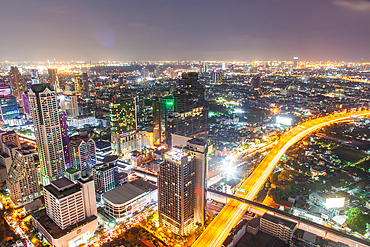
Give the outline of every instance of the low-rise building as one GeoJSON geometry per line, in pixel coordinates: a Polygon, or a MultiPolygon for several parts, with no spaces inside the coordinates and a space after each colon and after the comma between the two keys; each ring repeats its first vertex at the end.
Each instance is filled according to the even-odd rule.
{"type": "Polygon", "coordinates": [[[158,195],[157,194],[157,187],[151,183],[142,179],[138,179],[128,183],[126,183],[107,192],[103,195],[104,205],[104,211],[112,217],[117,219],[126,217],[131,215],[136,212],[138,212],[153,203],[157,202],[158,195]]]}
{"type": "Polygon", "coordinates": [[[297,223],[293,222],[265,213],[261,218],[260,221],[260,229],[261,231],[271,235],[280,239],[289,244],[293,243],[292,242],[292,238],[293,234],[297,228],[297,223]]]}

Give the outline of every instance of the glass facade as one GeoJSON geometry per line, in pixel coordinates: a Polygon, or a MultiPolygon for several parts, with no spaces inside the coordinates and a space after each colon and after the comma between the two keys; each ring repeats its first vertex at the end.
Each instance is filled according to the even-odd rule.
{"type": "Polygon", "coordinates": [[[6,96],[0,97],[0,103],[2,122],[3,120],[6,124],[7,123],[11,120],[18,118],[19,118],[19,114],[17,101],[15,96],[11,95],[6,96]]]}

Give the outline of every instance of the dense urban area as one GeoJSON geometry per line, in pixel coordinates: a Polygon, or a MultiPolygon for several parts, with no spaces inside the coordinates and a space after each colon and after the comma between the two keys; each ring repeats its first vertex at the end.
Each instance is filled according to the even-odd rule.
{"type": "Polygon", "coordinates": [[[370,246],[370,63],[358,62],[304,62],[295,57],[290,61],[253,61],[241,62],[219,61],[151,61],[144,62],[90,61],[0,62],[0,177],[2,184],[0,192],[0,246],[70,246],[204,246],[254,246],[258,247],[277,246],[370,246]]]}

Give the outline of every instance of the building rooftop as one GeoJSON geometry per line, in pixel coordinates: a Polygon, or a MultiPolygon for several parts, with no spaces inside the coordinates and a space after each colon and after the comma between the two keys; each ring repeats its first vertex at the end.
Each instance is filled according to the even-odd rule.
{"type": "Polygon", "coordinates": [[[57,239],[73,231],[74,230],[79,228],[95,220],[96,220],[97,216],[93,215],[89,217],[87,217],[83,220],[74,225],[72,225],[68,227],[63,230],[46,214],[46,209],[42,209],[42,210],[36,212],[32,214],[32,217],[38,221],[51,236],[55,239],[57,239]]]}
{"type": "Polygon", "coordinates": [[[278,224],[283,225],[293,230],[297,224],[297,223],[286,220],[269,214],[267,213],[265,213],[262,217],[262,218],[275,223],[278,224]]]}
{"type": "Polygon", "coordinates": [[[61,198],[72,194],[80,191],[81,190],[80,187],[67,178],[65,177],[58,179],[53,181],[48,185],[43,188],[47,190],[57,198],[61,198]]]}
{"type": "Polygon", "coordinates": [[[134,181],[129,183],[126,183],[107,192],[103,195],[104,200],[106,200],[112,203],[117,205],[124,204],[133,199],[143,194],[144,193],[152,191],[157,189],[157,187],[149,182],[145,181],[141,179],[138,179],[134,181]]]}
{"type": "Polygon", "coordinates": [[[71,168],[66,169],[66,172],[70,174],[72,174],[78,172],[79,170],[75,168],[71,167],[71,168]]]}
{"type": "Polygon", "coordinates": [[[110,156],[106,156],[102,161],[104,163],[110,163],[118,160],[118,156],[116,155],[108,155],[110,156]]]}
{"type": "Polygon", "coordinates": [[[192,144],[198,145],[202,145],[202,146],[207,144],[205,140],[197,138],[194,138],[188,141],[188,142],[192,144]]]}

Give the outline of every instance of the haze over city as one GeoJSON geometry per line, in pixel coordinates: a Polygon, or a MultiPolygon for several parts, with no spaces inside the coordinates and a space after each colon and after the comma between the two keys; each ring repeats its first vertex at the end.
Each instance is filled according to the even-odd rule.
{"type": "Polygon", "coordinates": [[[0,57],[1,61],[42,61],[55,59],[59,61],[82,60],[118,60],[122,61],[165,60],[225,60],[234,61],[257,60],[287,60],[297,56],[306,61],[363,61],[370,60],[370,48],[368,44],[370,4],[369,0],[321,0],[299,1],[295,0],[231,1],[119,1],[115,0],[105,1],[89,0],[67,1],[16,1],[2,1],[0,19],[1,26],[0,57]]]}

